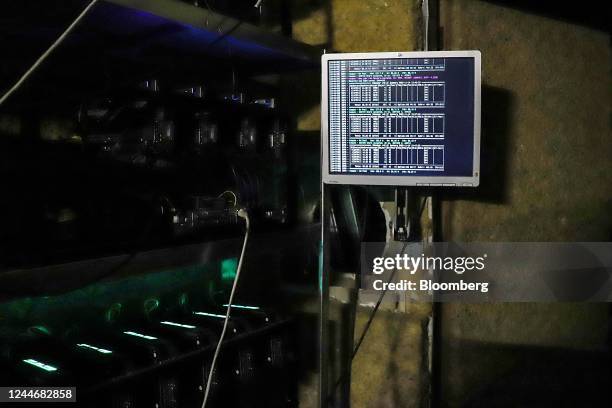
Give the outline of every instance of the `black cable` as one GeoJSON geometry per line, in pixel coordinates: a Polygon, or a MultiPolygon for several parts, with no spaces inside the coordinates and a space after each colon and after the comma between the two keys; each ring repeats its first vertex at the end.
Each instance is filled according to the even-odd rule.
{"type": "MultiPolygon", "coordinates": [[[[351,355],[349,366],[347,370],[342,374],[334,385],[332,392],[328,397],[328,401],[332,399],[338,387],[350,373],[352,362],[357,354],[363,341],[380,306],[387,291],[388,283],[392,282],[392,281],[398,268],[394,268],[394,269],[386,283],[387,283],[366,323],[357,343],[351,355]]],[[[426,206],[427,201],[427,197],[422,199],[418,214],[419,219],[420,219],[426,206]]],[[[401,250],[400,254],[403,254],[409,242],[405,242],[401,250]]]]}
{"type": "Polygon", "coordinates": [[[422,199],[421,207],[420,207],[418,215],[419,219],[420,219],[422,215],[426,205],[427,201],[427,197],[426,197],[422,199]]]}
{"type": "Polygon", "coordinates": [[[214,40],[207,46],[207,50],[211,49],[216,45],[224,40],[242,25],[243,21],[237,21],[237,23],[233,25],[233,26],[223,33],[220,33],[220,36],[214,40]]]}
{"type": "MultiPolygon", "coordinates": [[[[393,269],[393,270],[387,281],[381,294],[376,304],[365,325],[361,335],[351,355],[350,361],[347,370],[342,374],[334,385],[332,392],[328,397],[328,402],[332,399],[338,386],[342,383],[351,371],[352,362],[357,354],[362,343],[381,304],[387,291],[388,285],[393,279],[397,271],[397,267],[393,269]]],[[[402,254],[403,254],[409,242],[405,242],[400,252],[402,254]]],[[[424,205],[421,206],[424,208],[424,205]]]]}
{"type": "MultiPolygon", "coordinates": [[[[387,281],[387,285],[385,285],[384,289],[379,298],[377,302],[364,327],[362,334],[359,339],[355,347],[351,356],[351,363],[354,358],[359,350],[360,347],[378,310],[388,289],[388,283],[392,282],[395,275],[397,271],[397,267],[393,269],[393,270],[387,281]]],[[[405,242],[399,254],[403,254],[409,242],[405,242]]]]}
{"type": "MultiPolygon", "coordinates": [[[[385,288],[381,294],[376,304],[365,325],[361,335],[351,355],[349,366],[347,370],[342,374],[335,384],[333,388],[333,392],[329,395],[328,400],[331,400],[335,392],[338,387],[350,373],[352,362],[357,354],[361,345],[382,302],[387,291],[388,285],[393,279],[397,270],[395,267],[386,283],[385,288]]],[[[403,253],[409,242],[405,242],[402,248],[401,253],[403,253]]]]}
{"type": "Polygon", "coordinates": [[[363,241],[365,237],[365,230],[367,225],[367,221],[369,209],[369,192],[367,186],[364,187],[366,193],[365,202],[364,215],[362,221],[361,227],[360,242],[364,242],[363,241]]]}

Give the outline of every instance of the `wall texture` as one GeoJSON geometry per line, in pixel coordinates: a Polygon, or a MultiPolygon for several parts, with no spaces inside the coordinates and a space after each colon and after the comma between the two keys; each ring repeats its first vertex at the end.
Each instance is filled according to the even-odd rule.
{"type": "MultiPolygon", "coordinates": [[[[609,241],[612,229],[612,142],[610,132],[611,80],[610,38],[607,34],[572,24],[511,9],[483,1],[467,0],[440,0],[443,49],[480,49],[483,57],[483,186],[477,192],[445,194],[443,204],[443,234],[446,241],[609,241]]],[[[537,372],[542,379],[555,374],[541,368],[548,365],[561,372],[581,365],[559,368],[549,361],[574,358],[590,364],[607,342],[609,306],[594,304],[499,304],[495,305],[442,305],[441,405],[459,407],[483,394],[488,386],[516,373],[537,372]]],[[[420,0],[345,0],[315,1],[295,0],[294,38],[340,52],[418,50],[420,42],[420,0]]],[[[427,312],[409,308],[407,314],[384,312],[377,317],[354,364],[351,401],[353,407],[421,407],[428,378],[424,369],[423,320],[427,312]]],[[[317,78],[297,80],[295,99],[306,103],[298,126],[314,137],[319,128],[318,83],[317,78]]],[[[356,333],[360,332],[369,310],[358,312],[356,333]]]]}
{"type": "MultiPolygon", "coordinates": [[[[381,311],[374,321],[353,364],[353,373],[351,387],[351,406],[356,408],[363,407],[379,408],[420,406],[427,397],[427,378],[423,376],[423,358],[426,354],[423,328],[430,310],[429,305],[415,305],[408,309],[408,313],[399,313],[391,311],[381,311]]],[[[420,6],[417,0],[353,0],[299,1],[295,2],[294,38],[312,44],[323,45],[328,51],[345,52],[409,50],[415,50],[420,40],[420,6]]],[[[298,124],[300,130],[313,132],[304,134],[317,138],[320,127],[320,79],[303,77],[294,79],[296,84],[294,97],[299,105],[311,100],[310,105],[305,108],[298,124]]],[[[371,308],[365,308],[357,312],[355,334],[359,336],[370,313],[371,308]]]]}
{"type": "MultiPolygon", "coordinates": [[[[420,40],[419,21],[419,0],[370,0],[366,1],[356,0],[295,0],[294,5],[294,14],[293,37],[301,41],[315,45],[321,45],[330,52],[390,51],[399,50],[414,50],[420,40]],[[393,16],[394,23],[390,24],[390,16],[393,16]]],[[[303,114],[299,124],[300,130],[320,130],[320,108],[318,104],[303,114]]],[[[303,84],[308,87],[314,87],[318,98],[320,82],[314,84],[303,84]]],[[[296,89],[304,93],[305,89],[296,89]]]]}
{"type": "MultiPolygon", "coordinates": [[[[606,241],[610,239],[612,228],[612,138],[610,133],[611,81],[610,38],[606,33],[498,6],[483,1],[447,0],[441,2],[441,19],[445,49],[481,49],[483,61],[483,143],[489,147],[483,150],[494,177],[486,176],[483,168],[485,202],[476,195],[470,200],[458,199],[444,203],[444,238],[460,241],[606,241]]],[[[525,359],[535,363],[537,370],[547,363],[546,358],[552,350],[563,350],[562,358],[584,360],[589,351],[605,348],[608,334],[609,306],[600,304],[534,304],[448,305],[442,307],[442,352],[443,406],[458,406],[474,399],[483,389],[505,377],[514,378],[515,373],[528,371],[525,359]]],[[[538,382],[546,385],[547,379],[561,383],[565,373],[543,370],[538,382]]],[[[541,393],[549,392],[542,386],[541,393]]]]}

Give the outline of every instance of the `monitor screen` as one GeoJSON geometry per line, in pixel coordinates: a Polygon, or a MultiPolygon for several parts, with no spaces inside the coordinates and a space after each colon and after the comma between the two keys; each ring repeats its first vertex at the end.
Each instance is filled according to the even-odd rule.
{"type": "Polygon", "coordinates": [[[480,121],[480,51],[451,51],[443,52],[329,54],[323,55],[322,123],[323,181],[327,183],[377,185],[477,186],[479,181],[480,121]]]}

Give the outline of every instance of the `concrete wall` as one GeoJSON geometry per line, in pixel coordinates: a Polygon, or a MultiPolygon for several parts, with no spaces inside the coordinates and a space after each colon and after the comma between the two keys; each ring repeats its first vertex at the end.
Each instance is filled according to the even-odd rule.
{"type": "MultiPolygon", "coordinates": [[[[419,406],[426,397],[427,379],[423,377],[423,358],[425,354],[422,329],[430,310],[429,305],[415,305],[406,313],[399,313],[387,310],[380,312],[371,326],[354,363],[351,390],[351,407],[402,407],[419,406]]],[[[420,41],[418,1],[408,0],[368,0],[299,1],[295,2],[294,38],[311,44],[322,45],[329,50],[341,52],[415,50],[420,41]],[[390,16],[394,18],[394,24],[390,24],[390,16]]],[[[302,105],[306,100],[319,102],[319,77],[313,79],[303,76],[297,79],[294,97],[302,105]]],[[[306,134],[317,138],[320,127],[320,107],[318,103],[313,103],[304,109],[298,125],[299,130],[314,132],[306,134]]],[[[355,334],[359,336],[372,309],[364,308],[357,311],[355,334]]]]}
{"type": "MultiPolygon", "coordinates": [[[[445,49],[478,49],[482,50],[484,91],[483,110],[483,138],[489,147],[486,153],[496,178],[486,177],[487,184],[483,186],[488,202],[458,199],[444,203],[444,238],[460,241],[608,241],[612,230],[612,140],[610,132],[611,80],[610,38],[605,33],[480,1],[442,0],[441,17],[445,49]]],[[[442,307],[443,350],[442,355],[444,405],[456,406],[464,403],[488,384],[520,370],[525,358],[538,359],[544,349],[598,350],[605,346],[608,334],[609,306],[601,304],[533,304],[449,305],[442,307]]]]}
{"type": "MultiPolygon", "coordinates": [[[[306,43],[325,47],[328,51],[343,52],[376,51],[414,50],[420,40],[420,34],[417,28],[419,17],[417,0],[294,0],[294,12],[293,37],[306,43]],[[389,16],[393,16],[394,24],[389,23],[389,16]]],[[[299,125],[300,130],[320,130],[320,108],[317,104],[302,115],[299,125]]],[[[314,87],[318,99],[320,83],[318,81],[314,84],[303,84],[309,88],[314,87]]],[[[301,93],[307,91],[298,85],[296,91],[301,93]]]]}
{"type": "MultiPolygon", "coordinates": [[[[483,187],[474,194],[446,194],[443,206],[444,240],[467,241],[597,241],[610,239],[612,222],[612,142],[610,134],[611,72],[610,39],[605,33],[476,0],[441,0],[442,41],[445,49],[480,49],[483,57],[483,187]]],[[[501,304],[497,305],[443,305],[442,310],[442,375],[441,402],[443,406],[460,406],[471,400],[490,384],[523,367],[526,360],[534,361],[554,350],[573,350],[576,354],[600,350],[607,341],[609,309],[607,305],[553,304],[501,304]]],[[[343,0],[317,1],[295,0],[294,38],[313,44],[323,44],[337,51],[385,51],[418,49],[420,42],[420,0],[343,0]]],[[[421,405],[428,380],[423,359],[423,324],[426,312],[409,308],[407,314],[384,312],[377,317],[354,364],[352,403],[354,407],[408,407],[421,405]]],[[[319,131],[318,81],[305,78],[296,87],[295,99],[308,100],[299,123],[299,129],[319,131]]],[[[360,332],[369,310],[358,312],[356,333],[360,332]]],[[[579,354],[580,361],[591,361],[579,354]]]]}

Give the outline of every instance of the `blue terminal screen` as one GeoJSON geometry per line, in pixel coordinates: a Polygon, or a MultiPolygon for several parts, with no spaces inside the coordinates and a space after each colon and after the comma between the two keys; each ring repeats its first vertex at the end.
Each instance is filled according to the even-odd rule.
{"type": "Polygon", "coordinates": [[[329,173],[334,174],[350,175],[472,177],[474,156],[475,60],[471,57],[445,57],[441,58],[400,58],[345,60],[328,60],[329,173]]]}

